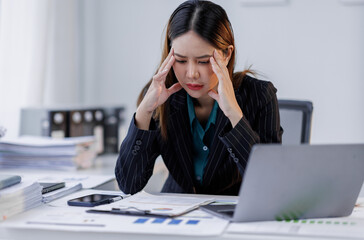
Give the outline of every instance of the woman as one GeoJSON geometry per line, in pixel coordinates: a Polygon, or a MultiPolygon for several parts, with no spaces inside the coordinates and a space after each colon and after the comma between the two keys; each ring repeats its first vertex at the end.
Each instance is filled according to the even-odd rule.
{"type": "Polygon", "coordinates": [[[280,143],[282,134],[275,88],[272,83],[258,80],[246,75],[247,71],[233,74],[235,59],[235,48],[233,32],[225,11],[220,6],[208,1],[186,1],[175,10],[169,19],[161,62],[159,69],[140,94],[137,110],[130,125],[128,133],[122,144],[116,166],[115,173],[120,188],[123,192],[133,194],[143,189],[152,175],[155,160],[160,154],[170,174],[161,192],[238,195],[251,147],[257,143],[280,143]]]}

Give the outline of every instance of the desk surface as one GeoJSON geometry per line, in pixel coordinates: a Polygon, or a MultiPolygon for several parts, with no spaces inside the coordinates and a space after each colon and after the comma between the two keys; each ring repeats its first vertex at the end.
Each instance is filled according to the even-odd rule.
{"type": "MultiPolygon", "coordinates": [[[[48,240],[51,238],[53,240],[76,239],[83,240],[104,239],[108,240],[115,239],[178,239],[186,239],[187,236],[178,235],[154,234],[147,234],[137,233],[131,234],[122,232],[116,233],[104,231],[103,232],[85,231],[80,229],[79,231],[72,230],[58,231],[60,230],[30,229],[3,228],[0,222],[0,239],[19,240],[29,239],[31,235],[31,239],[48,240]]],[[[265,239],[272,240],[281,239],[285,240],[298,239],[318,239],[318,236],[305,236],[292,234],[290,235],[269,234],[262,232],[253,234],[249,233],[239,233],[227,232],[225,229],[225,232],[218,236],[201,236],[193,236],[187,237],[193,239],[265,239]]],[[[50,206],[41,206],[40,209],[34,209],[16,216],[14,218],[22,219],[35,215],[34,213],[50,206]]],[[[231,199],[231,196],[217,196],[221,199],[231,199]]],[[[335,237],[334,239],[349,239],[346,237],[341,238],[339,237],[335,237]]],[[[124,216],[114,216],[113,219],[120,217],[129,218],[124,216]]],[[[328,237],[320,237],[320,239],[333,239],[328,237]]]]}
{"type": "MultiPolygon", "coordinates": [[[[31,239],[44,240],[48,240],[50,239],[55,240],[76,239],[80,240],[105,239],[118,239],[116,240],[125,239],[186,239],[186,236],[155,234],[136,234],[122,233],[100,232],[89,232],[67,231],[46,230],[26,229],[16,229],[4,228],[2,223],[0,221],[0,239],[19,240],[29,239],[30,235],[31,239]]],[[[40,172],[49,174],[56,173],[70,174],[75,173],[83,175],[109,175],[114,173],[114,168],[117,155],[105,155],[98,158],[95,163],[95,167],[90,169],[84,169],[73,172],[64,172],[44,170],[40,171],[40,172]]],[[[235,233],[228,233],[226,232],[221,235],[214,237],[190,237],[193,239],[273,239],[271,240],[280,239],[285,239],[289,240],[294,239],[317,239],[317,237],[290,235],[276,235],[260,233],[261,234],[235,233]]],[[[117,186],[115,184],[115,180],[107,185],[101,186],[101,189],[112,190],[117,190],[117,186]]],[[[15,173],[19,172],[19,169],[9,170],[0,169],[0,172],[15,173]]],[[[37,170],[27,170],[22,172],[34,173],[37,170]]],[[[329,237],[320,237],[320,239],[333,239],[329,237]]],[[[30,214],[32,210],[21,214],[30,214]]],[[[341,239],[347,239],[345,236],[341,239]]],[[[232,197],[225,197],[228,199],[232,197]]]]}
{"type": "MultiPolygon", "coordinates": [[[[15,174],[24,173],[28,173],[32,174],[37,173],[52,175],[62,174],[73,175],[71,174],[84,175],[114,175],[114,171],[117,159],[117,154],[106,154],[100,156],[96,159],[93,168],[82,169],[67,171],[59,171],[47,169],[0,169],[0,173],[15,174]]],[[[155,193],[160,191],[166,178],[167,178],[168,172],[160,156],[156,161],[153,174],[151,178],[148,183],[144,189],[145,191],[155,193]]],[[[116,180],[112,180],[97,187],[96,189],[105,190],[119,190],[116,180]]]]}
{"type": "MultiPolygon", "coordinates": [[[[31,239],[44,240],[49,240],[50,238],[53,240],[76,239],[81,240],[96,240],[103,239],[107,240],[118,239],[168,239],[186,239],[187,237],[188,236],[159,234],[137,234],[124,233],[102,232],[74,231],[65,231],[38,229],[21,229],[3,228],[0,222],[0,239],[17,240],[29,239],[30,235],[31,239]]],[[[286,240],[297,239],[318,239],[318,237],[314,236],[293,234],[289,235],[269,234],[266,232],[262,232],[253,234],[249,233],[238,233],[226,232],[226,229],[225,232],[218,236],[210,237],[212,236],[191,236],[187,238],[194,239],[264,239],[272,240],[281,239],[286,240]]],[[[25,218],[28,216],[33,214],[36,210],[30,210],[30,211],[23,213],[22,216],[18,215],[17,218],[25,218]]],[[[319,239],[349,239],[348,237],[341,237],[336,236],[335,238],[325,237],[319,237],[319,239]]],[[[319,229],[315,228],[313,232],[313,233],[319,229]]],[[[271,230],[268,227],[267,230],[271,230]]],[[[362,233],[364,230],[362,227],[362,233]]]]}

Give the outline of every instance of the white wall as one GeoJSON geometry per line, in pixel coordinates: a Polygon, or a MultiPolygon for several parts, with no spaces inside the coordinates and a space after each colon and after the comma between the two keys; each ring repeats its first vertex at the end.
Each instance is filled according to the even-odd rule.
{"type": "Polygon", "coordinates": [[[0,126],[4,126],[7,130],[6,137],[15,137],[19,135],[20,111],[21,107],[38,106],[74,105],[81,101],[79,94],[79,55],[78,42],[79,25],[78,4],[75,0],[51,0],[45,1],[37,0],[0,1],[1,6],[0,13],[0,126]]]}
{"type": "MultiPolygon", "coordinates": [[[[235,33],[238,56],[236,71],[253,64],[253,69],[263,73],[262,79],[267,79],[273,82],[278,90],[278,98],[300,99],[311,100],[314,104],[312,135],[311,143],[337,143],[364,142],[364,58],[364,1],[357,1],[359,4],[345,4],[346,0],[299,0],[283,1],[265,0],[274,4],[253,6],[245,3],[253,2],[246,0],[237,0],[223,1],[216,1],[222,5],[228,13],[235,33]]],[[[139,0],[135,1],[117,0],[90,0],[81,2],[82,18],[84,28],[82,45],[83,49],[82,71],[85,92],[80,93],[85,104],[125,104],[128,109],[127,114],[130,118],[135,110],[136,100],[140,90],[152,76],[160,60],[163,30],[171,13],[182,1],[176,0],[139,0]]]]}
{"type": "Polygon", "coordinates": [[[125,104],[127,107],[127,115],[130,119],[136,108],[136,103],[137,97],[142,88],[153,75],[157,67],[160,60],[162,43],[162,33],[169,17],[171,13],[181,1],[157,1],[139,0],[135,1],[117,0],[86,0],[82,3],[84,11],[82,16],[84,27],[83,66],[85,90],[83,93],[85,104],[125,104]]]}

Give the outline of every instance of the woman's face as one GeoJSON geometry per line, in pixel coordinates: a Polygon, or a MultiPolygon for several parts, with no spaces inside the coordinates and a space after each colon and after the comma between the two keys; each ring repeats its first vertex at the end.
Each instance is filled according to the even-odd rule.
{"type": "Polygon", "coordinates": [[[213,70],[209,59],[213,54],[215,48],[193,31],[190,31],[174,39],[172,43],[174,50],[175,63],[173,65],[174,72],[180,84],[187,92],[190,96],[196,98],[205,97],[211,89],[217,90],[218,79],[213,70]]]}

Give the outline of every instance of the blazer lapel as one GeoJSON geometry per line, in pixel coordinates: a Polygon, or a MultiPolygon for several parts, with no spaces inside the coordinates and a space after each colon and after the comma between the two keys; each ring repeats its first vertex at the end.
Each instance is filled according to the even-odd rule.
{"type": "MultiPolygon", "coordinates": [[[[223,143],[218,137],[220,133],[230,121],[224,114],[219,107],[216,119],[215,132],[210,150],[206,167],[205,167],[203,180],[205,186],[209,186],[217,170],[223,162],[228,160],[228,157],[223,157],[226,153],[226,147],[223,143]]],[[[240,107],[242,107],[242,99],[236,90],[235,92],[236,99],[240,107]]]]}
{"type": "Polygon", "coordinates": [[[225,152],[225,146],[218,136],[219,134],[229,121],[228,119],[221,110],[219,107],[217,114],[215,125],[215,131],[210,149],[210,153],[209,154],[207,163],[204,171],[204,175],[203,179],[204,185],[208,186],[212,180],[213,176],[220,165],[221,165],[222,161],[226,161],[222,156],[225,152]]]}
{"type": "Polygon", "coordinates": [[[193,181],[194,170],[192,156],[192,137],[190,127],[187,107],[186,92],[181,90],[180,92],[176,93],[174,98],[171,99],[170,106],[171,112],[170,119],[168,122],[171,134],[169,135],[170,139],[167,141],[172,141],[176,155],[178,158],[178,162],[182,169],[181,169],[184,174],[184,179],[189,182],[190,186],[192,187],[194,186],[193,181]]]}

